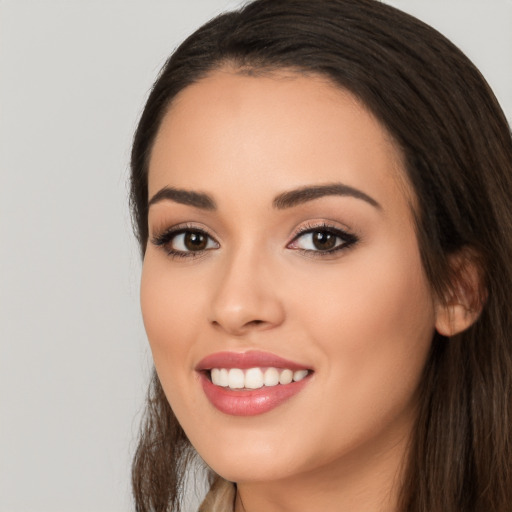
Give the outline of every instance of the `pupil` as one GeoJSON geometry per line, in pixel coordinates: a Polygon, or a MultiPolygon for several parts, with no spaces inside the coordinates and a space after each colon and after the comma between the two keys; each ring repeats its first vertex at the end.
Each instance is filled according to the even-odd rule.
{"type": "Polygon", "coordinates": [[[195,232],[189,232],[185,234],[184,243],[187,249],[191,251],[205,250],[207,243],[207,239],[203,234],[195,232]]]}
{"type": "Polygon", "coordinates": [[[320,231],[313,233],[313,243],[315,247],[320,250],[329,250],[335,247],[336,240],[336,236],[330,233],[320,231]]]}

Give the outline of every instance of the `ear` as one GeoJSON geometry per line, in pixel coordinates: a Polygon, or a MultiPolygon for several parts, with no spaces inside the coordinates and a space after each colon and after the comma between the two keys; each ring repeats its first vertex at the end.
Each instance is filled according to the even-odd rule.
{"type": "Polygon", "coordinates": [[[462,332],[471,326],[478,319],[486,300],[487,295],[483,281],[482,267],[475,251],[466,248],[449,257],[452,270],[452,279],[449,288],[442,299],[436,305],[436,317],[435,328],[439,334],[450,337],[462,332]]]}

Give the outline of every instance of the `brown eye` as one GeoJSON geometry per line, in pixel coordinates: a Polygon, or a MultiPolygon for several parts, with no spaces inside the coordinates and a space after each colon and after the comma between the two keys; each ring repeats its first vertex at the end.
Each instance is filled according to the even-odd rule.
{"type": "Polygon", "coordinates": [[[317,256],[332,254],[338,251],[349,247],[359,240],[356,236],[337,228],[329,226],[308,229],[298,234],[295,238],[288,246],[288,248],[301,250],[312,255],[319,255],[317,256]]]}
{"type": "Polygon", "coordinates": [[[312,233],[312,242],[315,248],[321,251],[327,251],[333,249],[336,245],[336,241],[337,237],[333,234],[326,231],[317,231],[312,233]]]}
{"type": "Polygon", "coordinates": [[[212,238],[207,232],[197,229],[172,229],[156,237],[152,240],[155,245],[164,248],[169,255],[175,257],[190,257],[198,255],[203,252],[213,249],[217,249],[220,247],[217,241],[212,238]]]}
{"type": "Polygon", "coordinates": [[[190,251],[197,251],[206,250],[208,243],[208,238],[205,234],[198,232],[184,232],[184,238],[183,242],[186,249],[190,251]]]}

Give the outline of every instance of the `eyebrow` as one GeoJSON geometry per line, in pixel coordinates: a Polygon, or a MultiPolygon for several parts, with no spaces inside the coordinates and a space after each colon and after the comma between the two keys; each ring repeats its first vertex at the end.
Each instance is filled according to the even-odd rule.
{"type": "Polygon", "coordinates": [[[164,200],[170,200],[182,204],[206,210],[215,210],[217,207],[215,202],[212,197],[207,194],[170,187],[164,187],[155,194],[150,200],[148,204],[148,208],[151,206],[164,200]]]}
{"type": "MultiPolygon", "coordinates": [[[[374,199],[365,193],[353,187],[339,183],[322,185],[307,186],[284,192],[276,196],[273,201],[273,207],[279,210],[290,208],[313,200],[327,196],[347,196],[362,200],[368,203],[377,209],[381,209],[381,205],[374,199]]],[[[155,194],[150,200],[147,207],[165,200],[169,200],[178,203],[206,210],[216,210],[217,206],[213,198],[209,194],[170,187],[164,187],[155,194]]]]}
{"type": "Polygon", "coordinates": [[[275,197],[273,203],[273,207],[280,210],[289,208],[326,196],[347,196],[362,200],[368,203],[378,209],[382,209],[381,205],[374,199],[365,193],[357,189],[347,185],[339,183],[333,183],[324,185],[312,186],[307,186],[282,193],[275,197]]]}

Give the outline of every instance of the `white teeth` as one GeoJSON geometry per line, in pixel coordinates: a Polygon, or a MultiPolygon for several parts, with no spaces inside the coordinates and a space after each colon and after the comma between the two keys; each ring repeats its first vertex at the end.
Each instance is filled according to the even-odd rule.
{"type": "Polygon", "coordinates": [[[250,389],[257,389],[262,387],[264,383],[263,375],[262,371],[258,368],[251,368],[246,371],[245,376],[245,388],[250,389]]]}
{"type": "Polygon", "coordinates": [[[245,378],[243,370],[234,368],[231,368],[228,373],[228,386],[233,389],[239,389],[244,388],[245,382],[245,378]]]}
{"type": "Polygon", "coordinates": [[[212,383],[218,386],[225,387],[232,389],[258,389],[264,386],[271,387],[279,384],[284,385],[289,384],[293,381],[297,382],[304,379],[310,372],[307,370],[299,370],[294,372],[289,369],[280,369],[271,367],[264,369],[256,367],[245,370],[234,368],[229,369],[221,368],[212,368],[210,374],[212,383]]]}
{"type": "Polygon", "coordinates": [[[211,370],[211,379],[214,384],[220,385],[220,374],[221,370],[217,368],[215,368],[211,370]]]}
{"type": "Polygon", "coordinates": [[[308,375],[308,371],[306,370],[298,370],[300,371],[295,371],[293,375],[293,379],[295,382],[299,381],[303,379],[308,375]]]}
{"type": "Polygon", "coordinates": [[[219,386],[227,387],[229,384],[229,374],[227,369],[220,369],[220,371],[218,383],[219,386]]]}
{"type": "Polygon", "coordinates": [[[218,386],[227,387],[228,383],[229,382],[224,382],[224,378],[221,378],[221,373],[222,371],[226,372],[226,378],[227,376],[227,371],[228,370],[215,368],[210,371],[210,376],[212,383],[218,386]]]}
{"type": "Polygon", "coordinates": [[[293,373],[290,369],[286,369],[281,372],[279,379],[279,383],[283,385],[285,385],[291,383],[293,379],[293,373]]]}
{"type": "Polygon", "coordinates": [[[277,369],[275,368],[269,368],[265,371],[264,380],[264,385],[267,386],[274,386],[278,384],[279,382],[279,373],[277,369]]]}

